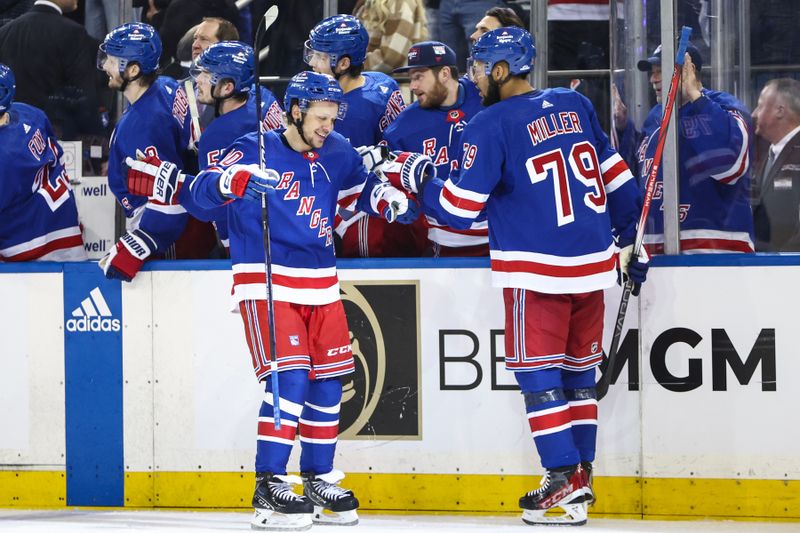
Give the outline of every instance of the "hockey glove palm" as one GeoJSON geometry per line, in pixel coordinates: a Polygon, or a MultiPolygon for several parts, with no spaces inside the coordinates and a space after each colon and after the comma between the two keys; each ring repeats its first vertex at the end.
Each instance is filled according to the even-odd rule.
{"type": "Polygon", "coordinates": [[[386,161],[375,170],[376,174],[389,182],[397,188],[413,194],[417,194],[422,191],[427,180],[436,176],[436,169],[429,157],[415,152],[407,152],[395,151],[390,153],[386,161]]]}
{"type": "Polygon", "coordinates": [[[127,168],[127,185],[130,192],[137,195],[146,196],[166,204],[178,204],[178,194],[182,186],[185,176],[174,163],[162,161],[156,156],[149,156],[136,160],[128,156],[124,163],[127,168]]]}
{"type": "Polygon", "coordinates": [[[280,179],[278,173],[272,169],[261,170],[258,165],[251,164],[249,165],[233,165],[227,168],[219,177],[218,186],[219,191],[222,196],[229,199],[243,198],[247,200],[261,201],[262,195],[274,193],[274,189],[280,179]]]}
{"type": "Polygon", "coordinates": [[[378,167],[386,160],[389,155],[388,147],[381,145],[377,145],[373,146],[361,146],[355,149],[362,158],[363,164],[369,172],[375,172],[378,167]]]}
{"type": "Polygon", "coordinates": [[[137,229],[123,235],[112,250],[99,261],[99,265],[108,279],[120,279],[124,281],[131,281],[140,270],[144,262],[153,252],[156,248],[156,243],[148,234],[141,230],[137,229]]]}
{"type": "Polygon", "coordinates": [[[637,256],[633,256],[633,245],[629,245],[622,248],[619,253],[619,259],[620,283],[625,283],[629,278],[633,284],[631,292],[632,296],[638,296],[640,292],[641,284],[645,282],[649,268],[648,257],[643,247],[641,250],[641,255],[637,256]]]}
{"type": "Polygon", "coordinates": [[[382,182],[375,187],[372,191],[370,200],[372,208],[383,216],[390,223],[397,222],[404,224],[411,224],[419,217],[419,204],[414,198],[397,189],[387,182],[382,182]]]}

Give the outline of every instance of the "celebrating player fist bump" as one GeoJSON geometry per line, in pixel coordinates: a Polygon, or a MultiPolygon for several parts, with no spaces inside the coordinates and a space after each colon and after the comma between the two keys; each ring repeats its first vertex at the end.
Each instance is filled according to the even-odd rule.
{"type": "Polygon", "coordinates": [[[397,189],[390,182],[382,182],[373,188],[370,197],[371,206],[376,212],[381,213],[384,218],[390,223],[397,222],[404,224],[411,224],[418,218],[420,209],[418,201],[409,194],[397,189]]]}
{"type": "Polygon", "coordinates": [[[375,172],[389,182],[395,187],[413,194],[417,194],[422,191],[426,182],[431,178],[436,177],[436,168],[428,156],[413,152],[393,151],[383,163],[375,172]]]}
{"type": "Polygon", "coordinates": [[[166,204],[178,204],[178,196],[184,180],[185,175],[181,173],[175,164],[167,161],[162,161],[156,156],[144,156],[139,152],[137,160],[130,157],[125,158],[125,165],[128,169],[127,174],[127,183],[129,191],[133,194],[145,196],[166,204]]]}

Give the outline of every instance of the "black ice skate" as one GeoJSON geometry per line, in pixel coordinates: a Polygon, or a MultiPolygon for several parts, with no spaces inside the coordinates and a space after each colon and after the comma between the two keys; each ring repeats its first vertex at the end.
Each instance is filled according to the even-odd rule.
{"type": "Polygon", "coordinates": [[[303,531],[311,528],[312,522],[313,504],[307,499],[292,491],[292,485],[298,485],[303,482],[298,476],[276,475],[269,473],[256,473],[256,486],[252,502],[255,512],[251,525],[252,529],[276,531],[303,531]]]}
{"type": "Polygon", "coordinates": [[[593,490],[593,466],[591,462],[586,461],[582,461],[581,464],[586,476],[586,497],[585,499],[588,507],[591,507],[595,504],[596,500],[595,494],[593,490]]]}
{"type": "Polygon", "coordinates": [[[344,478],[344,474],[337,469],[329,473],[321,475],[316,475],[309,473],[303,473],[304,496],[314,504],[313,522],[321,524],[348,525],[354,525],[358,523],[357,510],[359,503],[352,491],[339,487],[338,483],[344,478]]]}
{"type": "Polygon", "coordinates": [[[520,506],[523,510],[522,520],[526,523],[532,525],[584,525],[587,521],[586,488],[587,476],[580,464],[547,470],[540,487],[520,498],[520,506]],[[565,512],[562,516],[545,516],[545,511],[559,507],[565,512]]]}

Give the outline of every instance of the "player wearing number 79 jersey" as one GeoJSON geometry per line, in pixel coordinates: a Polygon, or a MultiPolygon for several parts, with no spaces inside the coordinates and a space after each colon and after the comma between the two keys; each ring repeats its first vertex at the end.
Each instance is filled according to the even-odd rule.
{"type": "Polygon", "coordinates": [[[586,504],[593,500],[588,473],[594,458],[597,423],[595,368],[602,360],[603,290],[617,281],[617,246],[623,271],[637,284],[645,281],[646,263],[630,257],[642,200],[630,170],[610,144],[588,99],[567,89],[534,90],[526,80],[536,54],[531,35],[521,28],[500,28],[484,34],[473,47],[471,72],[487,107],[469,122],[462,133],[464,152],[460,170],[445,181],[423,178],[414,188],[421,191],[424,212],[455,228],[465,228],[486,208],[493,284],[504,289],[506,369],[513,371],[524,396],[528,423],[543,466],[549,471],[541,488],[522,496],[523,520],[530,523],[552,522],[545,510],[561,506],[567,513],[558,519],[579,524],[586,522],[586,504]]]}

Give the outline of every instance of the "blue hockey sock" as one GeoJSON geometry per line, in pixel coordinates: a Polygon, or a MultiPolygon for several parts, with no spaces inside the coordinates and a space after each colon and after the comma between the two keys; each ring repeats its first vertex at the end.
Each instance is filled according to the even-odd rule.
{"type": "Polygon", "coordinates": [[[320,475],[328,473],[333,470],[333,463],[338,435],[339,416],[342,393],[342,386],[339,377],[310,381],[309,390],[300,420],[300,431],[301,451],[300,465],[301,471],[320,475]]]}
{"type": "Polygon", "coordinates": [[[281,413],[281,430],[275,430],[271,376],[266,377],[265,397],[259,412],[256,460],[255,467],[257,472],[269,472],[282,475],[286,475],[286,467],[293,446],[299,419],[308,389],[308,370],[287,370],[278,373],[278,379],[280,400],[279,405],[281,413]]]}

